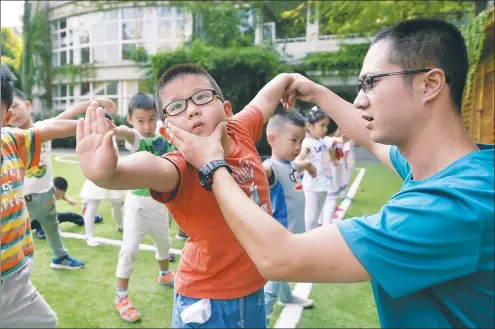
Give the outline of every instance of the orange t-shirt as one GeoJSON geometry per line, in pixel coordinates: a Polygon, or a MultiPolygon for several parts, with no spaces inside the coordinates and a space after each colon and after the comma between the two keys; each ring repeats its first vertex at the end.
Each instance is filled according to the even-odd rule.
{"type": "MultiPolygon", "coordinates": [[[[176,194],[164,193],[150,190],[154,199],[165,204],[178,225],[189,237],[184,246],[175,280],[175,289],[180,295],[192,298],[229,299],[244,297],[262,288],[266,282],[227,224],[223,216],[213,193],[205,190],[199,183],[198,171],[188,164],[180,153],[174,152],[162,156],[174,164],[180,172],[180,182],[176,194]]],[[[231,140],[232,154],[226,161],[233,169],[232,175],[245,193],[269,214],[272,214],[268,184],[259,155],[255,147],[255,142],[261,138],[263,127],[263,115],[257,107],[248,106],[227,122],[227,131],[231,140]]]]}

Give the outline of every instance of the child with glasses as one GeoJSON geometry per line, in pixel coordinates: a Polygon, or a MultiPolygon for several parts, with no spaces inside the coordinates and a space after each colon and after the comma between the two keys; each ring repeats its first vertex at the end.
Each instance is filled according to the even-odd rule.
{"type": "MultiPolygon", "coordinates": [[[[208,189],[207,181],[199,179],[198,171],[188,164],[180,152],[169,153],[160,158],[148,152],[140,152],[119,159],[111,146],[112,133],[105,127],[102,109],[97,109],[97,104],[92,104],[88,110],[85,121],[79,124],[77,154],[82,171],[87,177],[103,187],[115,189],[149,188],[153,198],[165,204],[181,229],[190,236],[184,247],[175,281],[175,294],[172,324],[173,328],[186,328],[200,326],[206,328],[232,327],[266,328],[263,288],[266,282],[227,224],[213,195],[208,189]]],[[[249,198],[265,211],[271,214],[271,207],[268,184],[255,143],[261,138],[264,124],[273,114],[289,82],[287,74],[281,74],[268,83],[242,111],[232,117],[232,104],[225,100],[219,87],[211,75],[201,67],[186,64],[172,67],[162,74],[156,88],[156,103],[161,118],[195,135],[208,136],[223,129],[227,130],[229,140],[225,142],[225,158],[235,180],[249,198]]]]}

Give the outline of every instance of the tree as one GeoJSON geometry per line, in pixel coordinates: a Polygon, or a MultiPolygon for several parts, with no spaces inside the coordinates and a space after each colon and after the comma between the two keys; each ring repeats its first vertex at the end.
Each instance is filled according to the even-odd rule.
{"type": "Polygon", "coordinates": [[[16,85],[19,86],[21,85],[20,67],[22,54],[22,44],[21,40],[18,35],[14,32],[12,28],[8,27],[1,27],[1,62],[9,67],[16,77],[17,81],[16,85]]]}
{"type": "Polygon", "coordinates": [[[51,30],[48,17],[48,12],[39,8],[39,1],[36,2],[36,10],[31,17],[31,3],[26,0],[24,4],[23,27],[24,53],[23,51],[21,72],[22,76],[22,89],[28,98],[32,98],[33,87],[36,86],[40,89],[38,96],[42,102],[44,108],[52,109],[52,85],[53,71],[51,59],[52,54],[51,37],[51,30]]]}
{"type": "MultiPolygon", "coordinates": [[[[388,1],[326,1],[316,2],[317,8],[317,13],[320,24],[320,34],[331,34],[346,35],[351,34],[374,35],[380,30],[397,22],[402,20],[420,17],[440,18],[458,24],[464,24],[470,19],[474,17],[475,7],[473,1],[388,1]]],[[[301,5],[295,9],[287,11],[281,15],[285,18],[289,18],[295,20],[306,14],[304,10],[308,4],[308,1],[300,1],[301,5]]]]}

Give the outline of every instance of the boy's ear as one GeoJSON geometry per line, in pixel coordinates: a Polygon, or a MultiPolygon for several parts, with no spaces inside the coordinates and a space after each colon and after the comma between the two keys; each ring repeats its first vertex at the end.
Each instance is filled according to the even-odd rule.
{"type": "Polygon", "coordinates": [[[128,114],[126,118],[127,120],[127,121],[131,126],[132,124],[131,118],[128,114]]]}
{"type": "Polygon", "coordinates": [[[308,129],[312,126],[311,125],[308,121],[305,125],[305,128],[308,129]]]}
{"type": "Polygon", "coordinates": [[[276,139],[276,135],[272,133],[268,134],[267,135],[267,140],[269,145],[273,147],[273,143],[274,144],[276,139]]]}
{"type": "Polygon", "coordinates": [[[3,127],[7,126],[12,116],[12,111],[8,111],[5,116],[1,126],[3,127]]]}
{"type": "Polygon", "coordinates": [[[225,101],[223,102],[224,108],[224,112],[226,116],[227,119],[232,117],[232,106],[230,102],[229,101],[225,101]]]}
{"type": "Polygon", "coordinates": [[[31,101],[27,100],[25,102],[26,109],[29,111],[31,110],[32,106],[32,105],[31,101]]]}

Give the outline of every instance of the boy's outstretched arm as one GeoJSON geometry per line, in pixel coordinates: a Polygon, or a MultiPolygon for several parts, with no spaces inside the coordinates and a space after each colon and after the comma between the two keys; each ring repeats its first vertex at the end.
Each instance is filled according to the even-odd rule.
{"type": "Polygon", "coordinates": [[[42,143],[54,139],[67,137],[74,136],[76,132],[77,121],[73,120],[63,120],[49,119],[40,122],[36,125],[36,129],[39,131],[40,139],[42,143]]]}
{"type": "Polygon", "coordinates": [[[98,103],[92,102],[87,111],[86,119],[79,119],[77,129],[77,141],[76,154],[81,168],[85,176],[99,186],[103,188],[118,190],[123,190],[143,188],[149,188],[161,192],[173,192],[179,184],[179,173],[176,167],[170,162],[147,152],[138,152],[119,159],[112,140],[113,134],[108,125],[102,108],[98,108],[98,103]]]}
{"type": "Polygon", "coordinates": [[[78,115],[86,112],[87,108],[90,106],[91,102],[95,101],[108,113],[115,113],[117,109],[115,103],[111,99],[105,98],[94,98],[94,99],[87,101],[75,104],[64,111],[55,117],[54,119],[73,119],[78,115]]]}
{"type": "Polygon", "coordinates": [[[283,96],[286,89],[293,81],[291,74],[283,73],[278,75],[265,85],[258,93],[253,99],[250,104],[257,106],[263,114],[265,124],[268,121],[275,111],[283,96]]]}

